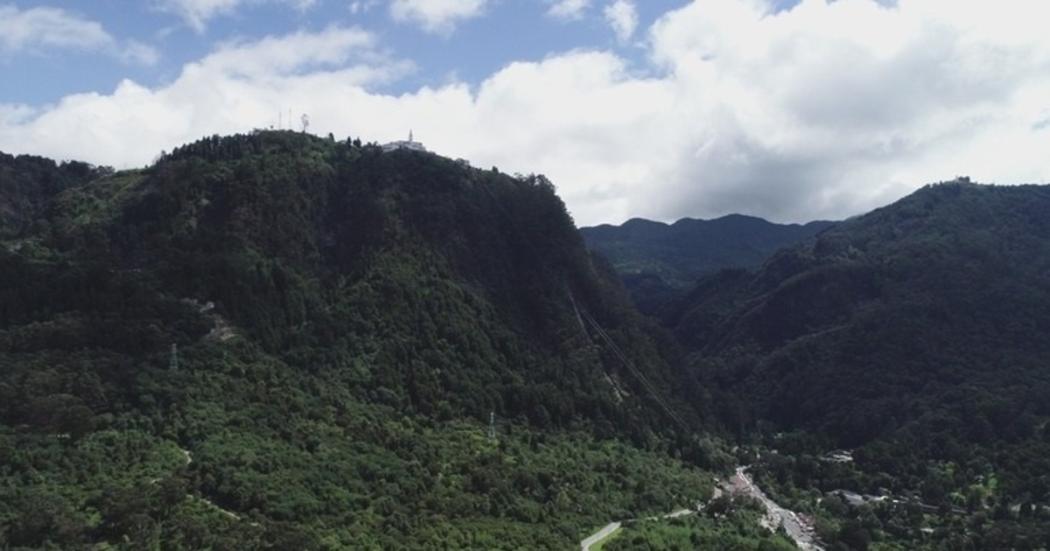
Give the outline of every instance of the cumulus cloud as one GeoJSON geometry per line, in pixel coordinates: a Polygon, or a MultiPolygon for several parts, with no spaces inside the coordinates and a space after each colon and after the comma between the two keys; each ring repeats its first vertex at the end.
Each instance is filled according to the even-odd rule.
{"type": "Polygon", "coordinates": [[[178,15],[192,28],[198,32],[203,32],[209,20],[217,16],[232,14],[239,8],[247,4],[257,4],[269,1],[288,4],[301,10],[305,10],[315,4],[317,0],[157,0],[159,9],[178,15]]]}
{"type": "Polygon", "coordinates": [[[651,29],[653,59],[667,70],[683,93],[698,94],[678,107],[697,125],[687,133],[696,146],[683,160],[676,175],[682,184],[669,189],[663,210],[684,215],[674,205],[704,204],[707,211],[744,208],[783,218],[839,216],[883,203],[923,183],[967,173],[983,181],[1012,182],[1046,180],[1050,175],[1050,163],[1036,160],[1036,152],[1048,144],[1029,129],[1049,90],[1050,41],[1032,20],[1038,3],[1017,0],[995,3],[960,3],[943,0],[900,0],[894,7],[868,0],[806,0],[791,10],[771,14],[762,2],[710,0],[667,14],[651,29]]]}
{"type": "Polygon", "coordinates": [[[375,61],[375,66],[360,65],[355,69],[375,71],[378,78],[385,69],[378,66],[383,57],[377,53],[375,39],[372,34],[356,28],[331,27],[320,33],[299,32],[279,37],[268,37],[252,42],[228,42],[198,63],[191,64],[187,69],[194,71],[201,70],[225,77],[242,77],[261,80],[320,69],[342,67],[352,61],[359,62],[375,61]]]}
{"type": "Polygon", "coordinates": [[[0,56],[8,56],[26,52],[40,53],[52,50],[69,50],[105,53],[127,62],[151,65],[158,61],[159,55],[152,47],[136,41],[120,42],[107,32],[101,24],[59,8],[39,7],[22,10],[12,5],[0,5],[0,56]]]}
{"type": "Polygon", "coordinates": [[[146,164],[161,151],[212,133],[234,133],[277,124],[278,114],[293,110],[296,116],[304,112],[314,115],[326,114],[346,125],[346,104],[366,86],[389,82],[412,70],[411,63],[387,58],[376,46],[374,36],[359,29],[334,27],[318,33],[299,33],[249,42],[224,44],[207,57],[187,65],[172,83],[152,89],[125,79],[109,94],[93,93],[70,95],[51,107],[36,112],[24,106],[0,105],[0,149],[8,151],[32,151],[62,159],[75,158],[122,167],[146,164]]]}
{"type": "Polygon", "coordinates": [[[390,14],[396,21],[413,23],[418,25],[427,32],[446,35],[452,32],[459,22],[482,15],[489,0],[392,0],[390,6],[390,14]]]}
{"type": "Polygon", "coordinates": [[[349,9],[352,14],[361,14],[369,12],[379,4],[381,0],[355,0],[350,3],[349,9]]]}
{"type": "Polygon", "coordinates": [[[633,36],[638,25],[638,16],[637,9],[632,0],[616,0],[605,7],[604,12],[605,18],[621,42],[627,42],[633,36]]]}
{"type": "Polygon", "coordinates": [[[171,84],[150,88],[126,81],[110,94],[79,94],[44,109],[0,105],[0,149],[124,166],[146,164],[160,151],[210,133],[243,131],[273,123],[280,108],[310,113],[313,131],[383,141],[402,138],[409,128],[434,151],[511,172],[543,172],[552,178],[579,223],[619,222],[634,215],[660,219],[745,212],[783,221],[846,217],[888,202],[926,183],[965,174],[983,182],[1012,183],[1050,181],[1050,45],[1033,2],[960,3],[952,0],[898,0],[895,6],[868,0],[805,0],[790,10],[774,11],[761,0],[702,0],[666,14],[645,32],[648,58],[643,68],[610,51],[573,50],[540,60],[510,63],[477,84],[455,82],[395,96],[375,90],[411,70],[410,64],[385,57],[372,34],[343,28],[226,45],[200,61],[188,64],[171,84]]]}
{"type": "Polygon", "coordinates": [[[572,21],[581,19],[590,5],[590,0],[546,0],[549,5],[547,15],[553,18],[563,21],[572,21]]]}

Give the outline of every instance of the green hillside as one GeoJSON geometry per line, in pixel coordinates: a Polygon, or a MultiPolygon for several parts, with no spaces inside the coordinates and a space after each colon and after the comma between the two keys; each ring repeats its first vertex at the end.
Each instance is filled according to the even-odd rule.
{"type": "Polygon", "coordinates": [[[67,162],[59,164],[49,159],[33,156],[12,156],[0,152],[0,238],[6,241],[31,232],[40,232],[46,229],[33,226],[42,222],[53,198],[62,191],[108,174],[110,169],[99,169],[82,162],[67,162]]]}
{"type": "Polygon", "coordinates": [[[84,166],[84,177],[67,178],[70,166],[4,156],[1,248],[0,252],[0,547],[164,549],[568,548],[608,520],[661,512],[705,498],[712,483],[697,467],[728,464],[714,445],[693,440],[672,419],[695,425],[681,373],[672,368],[676,348],[632,309],[612,272],[591,260],[552,185],[541,177],[516,177],[475,169],[437,156],[281,132],[204,139],[176,150],[145,170],[118,173],[84,166]],[[592,316],[638,369],[635,374],[581,322],[592,316]]]}
{"type": "Polygon", "coordinates": [[[778,253],[755,272],[725,272],[706,279],[668,317],[679,338],[693,351],[691,363],[703,386],[714,389],[709,399],[726,425],[741,435],[761,434],[797,459],[770,459],[781,482],[793,488],[848,489],[870,493],[915,494],[932,506],[987,512],[975,526],[954,533],[946,548],[969,541],[970,548],[1024,548],[1046,530],[1011,529],[1012,522],[1034,522],[1050,499],[1050,341],[1044,338],[1050,326],[1050,187],[989,187],[961,181],[927,187],[892,205],[842,223],[809,242],[778,253]],[[834,448],[853,448],[857,471],[822,466],[815,456],[834,448]]]}

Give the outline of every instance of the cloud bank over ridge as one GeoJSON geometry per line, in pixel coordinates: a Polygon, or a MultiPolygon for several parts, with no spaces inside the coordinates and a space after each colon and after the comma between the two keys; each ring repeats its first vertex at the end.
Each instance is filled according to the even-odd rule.
{"type": "Polygon", "coordinates": [[[785,221],[843,217],[886,203],[925,183],[965,174],[983,182],[1014,183],[1050,181],[1050,39],[1041,27],[1038,2],[959,3],[947,0],[899,0],[893,6],[871,0],[808,0],[781,12],[760,0],[700,0],[668,13],[633,37],[644,42],[647,61],[639,66],[611,50],[574,50],[505,65],[479,83],[454,82],[398,95],[381,93],[382,86],[412,72],[413,61],[390,56],[376,36],[361,28],[339,26],[221,45],[166,84],[149,88],[126,79],[113,92],[70,95],[52,106],[0,105],[0,150],[80,159],[122,167],[148,164],[158,152],[211,133],[243,132],[277,123],[277,112],[309,113],[313,132],[382,140],[400,138],[412,127],[433,151],[511,172],[544,172],[552,178],[579,223],[618,222],[633,215],[661,219],[743,212],[785,221]]]}

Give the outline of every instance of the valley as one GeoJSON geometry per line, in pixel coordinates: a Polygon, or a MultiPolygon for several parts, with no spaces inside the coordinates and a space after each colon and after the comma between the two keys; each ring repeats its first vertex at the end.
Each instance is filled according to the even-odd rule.
{"type": "Polygon", "coordinates": [[[0,551],[1050,551],[1050,92],[1050,4],[1045,0],[198,0],[103,1],[0,0],[0,260],[0,551]]]}

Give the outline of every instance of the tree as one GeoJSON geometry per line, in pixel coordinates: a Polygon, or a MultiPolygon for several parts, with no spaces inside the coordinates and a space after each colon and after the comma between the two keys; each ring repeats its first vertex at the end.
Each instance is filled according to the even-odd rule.
{"type": "Polygon", "coordinates": [[[837,539],[847,545],[851,550],[858,551],[866,551],[871,543],[871,538],[870,534],[858,520],[848,520],[841,528],[838,534],[837,539]]]}
{"type": "Polygon", "coordinates": [[[79,541],[85,529],[83,521],[75,515],[66,502],[59,497],[40,494],[31,494],[22,500],[19,506],[19,516],[12,522],[8,535],[9,542],[16,547],[44,547],[48,544],[63,546],[70,546],[79,541]]]}

